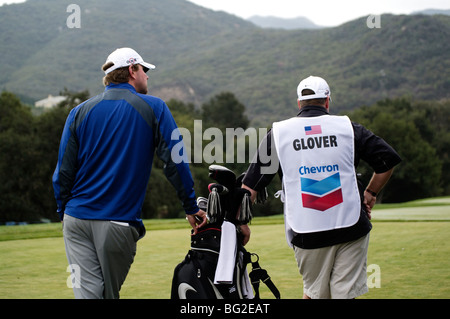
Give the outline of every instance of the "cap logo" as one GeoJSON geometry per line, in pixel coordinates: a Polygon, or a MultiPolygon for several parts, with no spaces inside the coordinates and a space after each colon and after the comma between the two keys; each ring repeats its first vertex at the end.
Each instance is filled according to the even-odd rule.
{"type": "Polygon", "coordinates": [[[134,64],[135,61],[136,63],[137,59],[135,58],[131,58],[127,60],[126,63],[129,64],[134,64]]]}

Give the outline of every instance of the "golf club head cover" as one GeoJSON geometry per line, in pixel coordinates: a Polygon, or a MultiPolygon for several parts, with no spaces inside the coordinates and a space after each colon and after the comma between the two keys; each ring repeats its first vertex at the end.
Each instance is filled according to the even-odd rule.
{"type": "Polygon", "coordinates": [[[236,183],[236,176],[234,172],[227,168],[223,166],[219,165],[210,165],[209,168],[209,177],[210,177],[217,182],[230,190],[234,188],[236,183]]]}
{"type": "Polygon", "coordinates": [[[225,186],[216,183],[212,183],[208,185],[209,194],[207,204],[207,215],[211,223],[223,221],[224,215],[229,209],[229,191],[225,186]]]}
{"type": "Polygon", "coordinates": [[[251,194],[248,190],[241,188],[235,188],[233,192],[233,197],[231,206],[230,210],[227,214],[226,219],[238,225],[248,224],[252,218],[251,199],[251,194]]]}
{"type": "Polygon", "coordinates": [[[220,184],[214,183],[212,183],[208,185],[208,189],[210,193],[211,193],[214,188],[216,192],[221,195],[227,195],[225,194],[229,193],[229,189],[226,187],[220,184]]]}
{"type": "Polygon", "coordinates": [[[209,188],[210,192],[208,197],[207,206],[207,215],[210,222],[215,222],[219,220],[221,218],[222,212],[219,193],[216,187],[209,188]]]}

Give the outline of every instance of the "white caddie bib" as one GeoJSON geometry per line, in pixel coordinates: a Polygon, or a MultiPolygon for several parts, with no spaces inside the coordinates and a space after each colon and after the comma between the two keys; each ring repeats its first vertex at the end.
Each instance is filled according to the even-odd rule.
{"type": "Polygon", "coordinates": [[[349,118],[345,116],[337,116],[325,115],[317,117],[297,117],[273,124],[273,139],[283,173],[283,187],[285,199],[284,208],[286,228],[290,228],[297,233],[307,233],[338,229],[354,225],[359,219],[361,206],[354,165],[354,132],[349,118]]]}

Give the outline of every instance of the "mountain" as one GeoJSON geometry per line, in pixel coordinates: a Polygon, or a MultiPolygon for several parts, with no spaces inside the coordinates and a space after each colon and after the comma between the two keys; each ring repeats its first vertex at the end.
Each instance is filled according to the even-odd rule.
{"type": "Polygon", "coordinates": [[[282,18],[271,16],[256,16],[249,17],[247,20],[262,28],[285,29],[285,30],[306,29],[313,29],[324,28],[317,25],[306,17],[286,18],[282,18]]]}
{"type": "Polygon", "coordinates": [[[413,15],[423,14],[428,15],[450,15],[450,10],[436,9],[427,9],[425,10],[417,11],[410,14],[413,15]]]}
{"type": "MultiPolygon", "coordinates": [[[[24,3],[0,6],[0,55],[6,57],[0,61],[0,90],[4,89],[37,99],[56,94],[65,86],[72,90],[88,89],[93,93],[102,88],[100,68],[110,52],[119,47],[128,46],[134,48],[143,56],[158,65],[158,70],[154,72],[151,80],[156,79],[165,74],[170,78],[176,79],[177,74],[172,75],[167,73],[176,62],[187,56],[198,56],[211,39],[233,32],[239,33],[255,27],[251,23],[224,13],[211,11],[182,0],[147,1],[131,0],[125,2],[118,0],[101,0],[93,1],[81,0],[76,2],[80,9],[81,28],[69,28],[66,23],[72,12],[67,12],[68,6],[74,1],[48,0],[29,0],[24,3]],[[125,10],[130,13],[124,14],[125,10]]],[[[185,72],[190,65],[180,68],[175,72],[185,72]]]]}
{"type": "Polygon", "coordinates": [[[0,6],[0,90],[11,91],[23,97],[39,100],[51,94],[56,95],[66,87],[74,92],[88,89],[92,96],[103,90],[101,66],[110,52],[119,47],[128,46],[137,50],[145,59],[158,66],[156,70],[149,72],[150,93],[166,99],[175,98],[199,105],[222,91],[231,91],[247,108],[247,112],[254,126],[266,126],[272,121],[296,114],[296,87],[301,79],[312,74],[325,77],[331,86],[333,111],[351,110],[362,105],[370,105],[381,99],[407,95],[416,99],[441,99],[450,97],[450,80],[448,74],[450,63],[450,17],[439,15],[381,15],[381,28],[368,29],[366,16],[333,28],[306,30],[290,30],[262,29],[249,22],[232,15],[203,8],[184,0],[133,0],[125,1],[115,0],[77,1],[80,11],[81,28],[68,28],[67,20],[72,14],[68,7],[74,1],[58,0],[28,0],[26,3],[0,6]]]}

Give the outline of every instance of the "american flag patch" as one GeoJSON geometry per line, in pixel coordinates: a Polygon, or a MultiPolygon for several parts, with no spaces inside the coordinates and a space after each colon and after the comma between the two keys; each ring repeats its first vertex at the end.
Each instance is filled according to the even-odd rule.
{"type": "Polygon", "coordinates": [[[310,135],[321,134],[322,132],[321,125],[314,125],[312,126],[307,126],[305,127],[305,131],[306,135],[310,135]]]}

